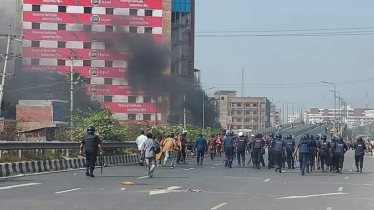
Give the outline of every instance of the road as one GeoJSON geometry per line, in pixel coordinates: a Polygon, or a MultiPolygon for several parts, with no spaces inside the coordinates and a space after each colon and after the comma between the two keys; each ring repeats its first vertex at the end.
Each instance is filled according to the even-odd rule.
{"type": "MultiPolygon", "coordinates": [[[[206,158],[203,166],[195,166],[195,159],[189,159],[189,165],[178,166],[174,169],[166,168],[157,168],[153,178],[144,178],[145,168],[137,165],[128,165],[104,168],[103,176],[96,170],[97,178],[86,178],[83,171],[75,171],[15,178],[0,179],[0,210],[99,210],[103,209],[110,210],[115,209],[170,210],[174,209],[183,210],[210,210],[245,210],[249,209],[264,210],[278,209],[283,210],[328,210],[374,209],[374,202],[372,196],[374,192],[374,158],[370,156],[365,156],[364,174],[355,174],[354,169],[353,154],[350,150],[346,155],[345,167],[342,174],[331,173],[323,174],[318,171],[301,176],[298,169],[292,170],[285,169],[284,173],[280,174],[266,168],[256,169],[248,167],[240,167],[226,168],[222,165],[223,159],[219,158],[212,161],[206,158]],[[136,185],[122,185],[123,180],[134,182],[136,185]],[[201,190],[201,192],[185,192],[188,188],[201,190]]],[[[319,129],[315,129],[311,134],[318,133],[319,129]]]]}

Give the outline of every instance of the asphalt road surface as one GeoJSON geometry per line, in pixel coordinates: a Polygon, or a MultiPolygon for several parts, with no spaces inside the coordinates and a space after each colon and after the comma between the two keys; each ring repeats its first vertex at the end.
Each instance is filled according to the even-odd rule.
{"type": "MultiPolygon", "coordinates": [[[[168,167],[162,168],[157,168],[152,179],[144,177],[146,168],[136,165],[127,165],[104,168],[103,174],[97,169],[95,178],[86,178],[83,170],[13,178],[0,179],[0,210],[119,210],[133,210],[137,209],[146,210],[244,210],[252,209],[257,210],[350,210],[354,209],[367,210],[374,210],[374,177],[374,156],[365,156],[364,174],[356,174],[354,165],[353,152],[348,151],[344,165],[343,174],[329,173],[323,173],[317,171],[301,176],[298,168],[293,170],[284,169],[282,174],[277,173],[264,167],[260,169],[254,169],[250,167],[234,167],[230,169],[223,166],[223,158],[219,157],[212,161],[206,157],[203,166],[195,166],[195,159],[189,159],[189,165],[178,166],[172,170],[168,167]],[[132,181],[135,185],[123,185],[121,181],[132,181]],[[201,190],[201,192],[187,192],[186,189],[201,190]]],[[[308,133],[313,134],[320,131],[317,129],[308,133]]]]}

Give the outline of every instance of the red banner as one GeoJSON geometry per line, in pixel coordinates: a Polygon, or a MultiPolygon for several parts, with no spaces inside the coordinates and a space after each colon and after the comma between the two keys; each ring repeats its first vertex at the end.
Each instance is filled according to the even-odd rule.
{"type": "MultiPolygon", "coordinates": [[[[75,65],[74,70],[78,72],[83,76],[87,78],[99,77],[108,78],[125,78],[127,69],[126,68],[106,67],[96,67],[80,66],[76,66],[75,65]]],[[[24,65],[23,67],[23,71],[36,72],[34,71],[51,72],[57,72],[63,74],[70,72],[70,67],[68,66],[54,66],[34,65],[24,65]]]]}
{"type": "Polygon", "coordinates": [[[63,23],[65,24],[69,23],[84,24],[88,24],[109,25],[107,24],[116,25],[139,26],[162,27],[162,17],[142,16],[115,15],[97,15],[89,14],[67,13],[50,12],[28,11],[23,11],[23,22],[36,22],[41,23],[45,22],[50,23],[63,23]]]}
{"type": "MultiPolygon", "coordinates": [[[[49,30],[29,29],[23,29],[23,36],[25,40],[33,40],[64,41],[78,41],[87,42],[109,40],[116,40],[120,38],[117,33],[107,32],[92,32],[76,31],[54,30],[49,30]]],[[[154,39],[156,43],[162,43],[162,34],[150,34],[154,39]]]]}
{"type": "Polygon", "coordinates": [[[84,60],[125,60],[126,58],[126,53],[123,51],[117,51],[119,52],[104,50],[82,49],[57,48],[46,48],[28,47],[24,47],[22,55],[26,58],[44,58],[63,59],[67,60],[70,57],[78,57],[84,60]]]}
{"type": "Polygon", "coordinates": [[[85,85],[87,92],[86,90],[87,95],[102,95],[106,96],[123,95],[132,95],[133,93],[128,85],[98,85],[89,84],[85,85]]]}
{"type": "Polygon", "coordinates": [[[48,5],[52,5],[73,6],[84,6],[88,7],[95,6],[101,7],[118,8],[142,9],[161,9],[163,8],[162,4],[162,0],[78,0],[80,1],[74,0],[23,0],[24,4],[48,5]]]}
{"type": "Polygon", "coordinates": [[[155,104],[151,103],[129,103],[111,102],[106,102],[102,103],[103,108],[104,107],[108,107],[111,112],[114,113],[155,113],[156,109],[155,108],[155,104]]]}

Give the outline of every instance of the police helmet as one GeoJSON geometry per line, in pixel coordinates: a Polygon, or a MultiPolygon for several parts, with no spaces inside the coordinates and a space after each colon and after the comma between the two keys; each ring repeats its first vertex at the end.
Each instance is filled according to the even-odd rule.
{"type": "Polygon", "coordinates": [[[274,138],[274,133],[270,133],[269,136],[269,137],[274,138]]]}
{"type": "Polygon", "coordinates": [[[262,134],[261,133],[257,133],[256,136],[256,138],[262,138],[262,134]]]}
{"type": "Polygon", "coordinates": [[[313,140],[315,138],[313,137],[315,136],[311,135],[308,137],[313,140]]]}
{"type": "Polygon", "coordinates": [[[93,126],[88,126],[87,128],[87,132],[90,133],[95,133],[95,127],[93,126]]]}
{"type": "Polygon", "coordinates": [[[278,133],[280,134],[276,134],[276,139],[281,140],[282,138],[282,134],[278,133]]]}
{"type": "Polygon", "coordinates": [[[357,140],[358,141],[363,141],[362,137],[358,137],[357,140]]]}
{"type": "Polygon", "coordinates": [[[239,137],[243,137],[244,135],[244,133],[243,132],[239,132],[238,135],[239,137]]]}
{"type": "Polygon", "coordinates": [[[305,136],[303,136],[302,135],[301,140],[305,140],[305,136]]]}
{"type": "Polygon", "coordinates": [[[321,140],[327,140],[327,136],[326,135],[322,135],[321,138],[321,140]]]}
{"type": "Polygon", "coordinates": [[[307,133],[304,135],[304,139],[309,139],[309,134],[307,133]]]}
{"type": "Polygon", "coordinates": [[[344,140],[341,136],[340,138],[339,136],[338,141],[344,141],[344,140]]]}
{"type": "Polygon", "coordinates": [[[319,140],[320,138],[320,136],[318,135],[314,137],[316,138],[314,139],[319,140]]]}

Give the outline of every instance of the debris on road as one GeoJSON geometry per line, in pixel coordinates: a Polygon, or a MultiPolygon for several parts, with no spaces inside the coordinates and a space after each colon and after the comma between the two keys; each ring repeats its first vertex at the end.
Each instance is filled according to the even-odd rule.
{"type": "Polygon", "coordinates": [[[184,191],[189,192],[201,192],[201,190],[197,189],[191,189],[189,188],[184,191]]]}
{"type": "Polygon", "coordinates": [[[129,181],[122,181],[122,184],[125,185],[134,185],[134,183],[129,181]]]}

